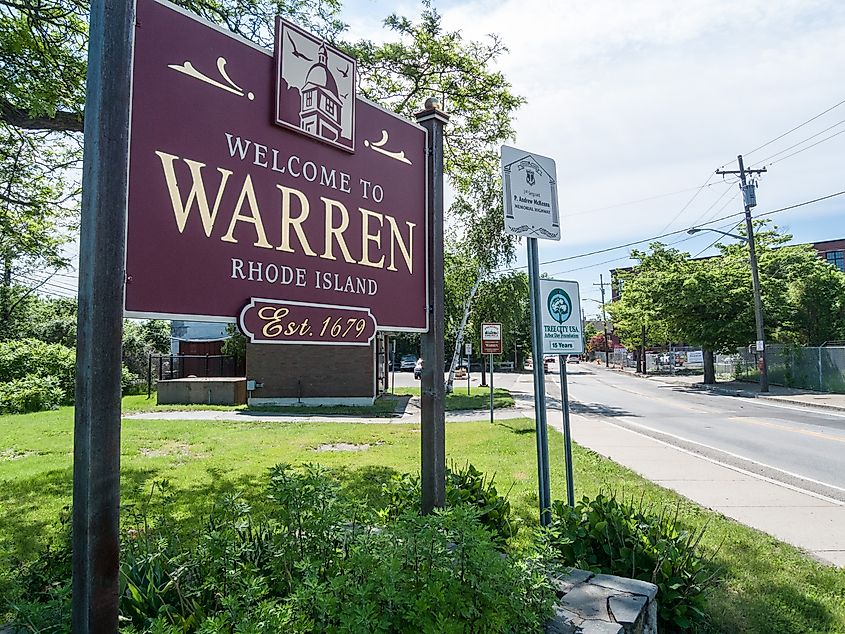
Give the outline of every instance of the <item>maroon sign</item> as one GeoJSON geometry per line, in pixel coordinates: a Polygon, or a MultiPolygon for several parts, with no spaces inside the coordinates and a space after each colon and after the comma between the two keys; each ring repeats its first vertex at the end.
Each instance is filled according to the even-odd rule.
{"type": "Polygon", "coordinates": [[[503,350],[502,345],[502,326],[498,323],[483,323],[481,329],[481,354],[502,354],[503,350]]]}
{"type": "Polygon", "coordinates": [[[254,299],[241,310],[239,322],[240,327],[253,343],[290,343],[368,345],[376,332],[376,324],[369,310],[351,307],[314,305],[266,299],[254,299]]]}
{"type": "Polygon", "coordinates": [[[175,6],[153,0],[138,0],[134,62],[126,274],[126,311],[128,316],[233,320],[252,297],[326,306],[368,308],[381,329],[427,331],[425,130],[353,95],[355,65],[336,51],[289,25],[280,25],[279,63],[265,50],[188,14],[175,6]],[[301,111],[298,128],[291,112],[298,103],[301,111]],[[339,130],[326,117],[338,114],[339,130]],[[289,67],[287,57],[302,63],[289,67]]]}

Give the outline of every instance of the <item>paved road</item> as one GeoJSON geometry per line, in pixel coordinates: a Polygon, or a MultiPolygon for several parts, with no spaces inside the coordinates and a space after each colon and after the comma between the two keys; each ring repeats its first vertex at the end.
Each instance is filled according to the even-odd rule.
{"type": "MultiPolygon", "coordinates": [[[[791,485],[845,501],[845,413],[778,404],[763,400],[722,395],[628,375],[591,366],[570,366],[569,384],[572,412],[588,420],[599,420],[642,433],[694,452],[791,485]]],[[[547,378],[550,407],[559,407],[559,380],[555,376],[547,378]]]]}

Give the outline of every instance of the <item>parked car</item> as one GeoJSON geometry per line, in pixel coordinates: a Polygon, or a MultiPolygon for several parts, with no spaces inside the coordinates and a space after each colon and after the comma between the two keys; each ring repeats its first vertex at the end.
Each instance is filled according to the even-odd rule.
{"type": "Polygon", "coordinates": [[[557,357],[554,355],[548,355],[544,357],[544,372],[549,373],[557,368],[557,357]]]}
{"type": "Polygon", "coordinates": [[[568,355],[566,362],[576,364],[580,363],[580,357],[577,355],[568,355]]]}
{"type": "Polygon", "coordinates": [[[413,355],[403,355],[400,362],[399,369],[402,371],[413,371],[416,364],[417,358],[413,355]]]}
{"type": "Polygon", "coordinates": [[[415,365],[413,369],[415,379],[421,379],[421,374],[423,367],[423,361],[421,358],[417,360],[415,365]]]}

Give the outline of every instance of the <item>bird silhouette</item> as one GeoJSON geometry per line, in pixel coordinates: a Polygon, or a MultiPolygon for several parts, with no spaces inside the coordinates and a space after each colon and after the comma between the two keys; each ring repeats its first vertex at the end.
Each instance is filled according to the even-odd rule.
{"type": "Polygon", "coordinates": [[[344,78],[348,78],[349,70],[349,66],[348,64],[345,71],[338,68],[337,69],[341,74],[344,78]]]}
{"type": "Polygon", "coordinates": [[[313,61],[312,58],[307,57],[306,55],[302,53],[298,50],[294,41],[289,33],[287,33],[290,42],[293,48],[292,52],[294,56],[303,59],[307,61],[313,61]]]}
{"type": "Polygon", "coordinates": [[[346,100],[348,96],[348,93],[344,94],[340,94],[338,95],[342,98],[340,99],[346,100]]]}

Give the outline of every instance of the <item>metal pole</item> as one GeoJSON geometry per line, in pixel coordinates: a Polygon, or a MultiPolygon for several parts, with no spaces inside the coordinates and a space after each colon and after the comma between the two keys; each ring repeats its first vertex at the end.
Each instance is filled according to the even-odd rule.
{"type": "Polygon", "coordinates": [[[600,280],[602,303],[602,312],[604,332],[605,355],[606,367],[609,367],[609,344],[605,306],[605,286],[603,280],[603,274],[600,274],[600,280]]]}
{"type": "Polygon", "coordinates": [[[754,299],[754,305],[757,340],[757,346],[762,349],[758,350],[760,357],[760,392],[769,392],[768,370],[765,345],[764,320],[760,285],[754,235],[750,208],[745,197],[746,179],[742,155],[738,155],[738,160],[741,183],[743,188],[743,197],[750,261],[754,299]]]}
{"type": "Polygon", "coordinates": [[[391,393],[395,395],[395,386],[396,354],[396,343],[395,338],[392,343],[392,348],[391,379],[391,393]]]}
{"type": "Polygon", "coordinates": [[[428,308],[429,312],[428,332],[421,334],[421,350],[424,361],[421,378],[421,512],[428,515],[435,507],[445,507],[445,423],[444,400],[445,389],[444,376],[444,260],[443,145],[444,127],[450,118],[440,110],[438,101],[430,98],[426,100],[425,109],[416,115],[416,121],[427,130],[426,164],[427,168],[427,207],[429,223],[427,242],[429,286],[428,308]]]}
{"type": "Polygon", "coordinates": [[[541,309],[540,304],[538,244],[536,238],[527,238],[528,248],[529,284],[531,311],[532,352],[534,368],[534,391],[536,436],[538,463],[538,484],[540,515],[540,523],[544,526],[548,525],[551,519],[551,496],[550,492],[547,423],[545,403],[545,382],[543,361],[541,309]]]}
{"type": "Polygon", "coordinates": [[[471,395],[470,378],[470,365],[471,361],[470,354],[467,350],[467,395],[469,396],[471,395]]]}
{"type": "Polygon", "coordinates": [[[75,634],[118,632],[121,381],[121,346],[123,326],[125,239],[127,205],[130,91],[135,19],[135,0],[92,0],[90,14],[84,137],[80,247],[74,437],[72,536],[73,543],[71,628],[75,634]]]}
{"type": "Polygon", "coordinates": [[[151,352],[148,356],[148,365],[147,386],[148,390],[147,391],[147,399],[151,398],[152,373],[152,356],[151,352]]]}
{"type": "Polygon", "coordinates": [[[492,425],[494,421],[494,385],[493,357],[493,353],[489,355],[490,393],[490,421],[492,425]]]}
{"type": "Polygon", "coordinates": [[[569,403],[567,377],[566,358],[562,355],[559,355],[561,390],[561,404],[563,416],[563,426],[567,495],[567,499],[569,507],[574,507],[574,486],[572,456],[569,403]]]}

